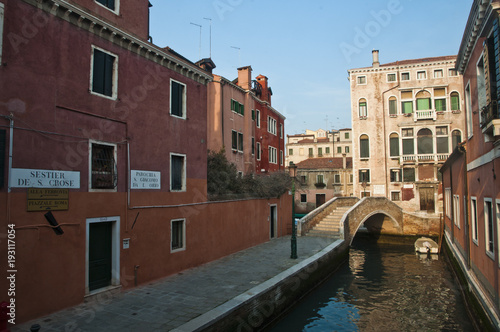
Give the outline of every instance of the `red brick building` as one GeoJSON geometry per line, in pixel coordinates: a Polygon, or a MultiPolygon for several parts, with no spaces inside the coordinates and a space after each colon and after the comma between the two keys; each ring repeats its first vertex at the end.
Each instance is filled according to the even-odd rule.
{"type": "MultiPolygon", "coordinates": [[[[148,1],[91,0],[65,1],[0,0],[0,92],[0,209],[4,238],[10,233],[15,235],[15,257],[9,270],[3,269],[0,275],[0,289],[8,289],[6,273],[16,273],[16,323],[80,303],[86,298],[107,291],[116,291],[166,276],[286,234],[291,220],[291,198],[245,201],[231,204],[207,202],[207,86],[213,79],[212,75],[171,50],[158,47],[148,41],[148,1]],[[248,227],[249,220],[240,215],[251,216],[252,228],[248,227]]],[[[2,241],[0,256],[7,263],[7,243],[2,241]]],[[[10,302],[7,293],[2,293],[0,300],[10,302]]]]}

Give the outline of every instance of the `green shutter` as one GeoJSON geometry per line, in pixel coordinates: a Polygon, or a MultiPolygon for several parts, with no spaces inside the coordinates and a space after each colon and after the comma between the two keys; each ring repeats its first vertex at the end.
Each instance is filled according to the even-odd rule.
{"type": "Polygon", "coordinates": [[[431,108],[430,98],[420,98],[422,99],[417,99],[417,110],[430,110],[431,108]]]}
{"type": "Polygon", "coordinates": [[[395,156],[399,156],[399,140],[397,137],[394,137],[390,138],[390,155],[391,157],[395,156]]]}
{"type": "Polygon", "coordinates": [[[255,120],[255,110],[252,110],[252,120],[255,120]]]}
{"type": "Polygon", "coordinates": [[[241,115],[244,115],[244,105],[242,104],[240,104],[240,107],[241,115]]]}
{"type": "Polygon", "coordinates": [[[394,115],[397,114],[397,109],[396,104],[397,106],[397,101],[395,100],[389,100],[389,113],[390,115],[394,115]]]}
{"type": "Polygon", "coordinates": [[[435,102],[435,108],[437,112],[444,111],[446,111],[446,100],[444,99],[436,99],[435,102]]]}
{"type": "Polygon", "coordinates": [[[406,102],[402,102],[402,113],[405,114],[411,114],[413,111],[413,102],[411,101],[404,101],[406,102]]]}
{"type": "Polygon", "coordinates": [[[458,95],[452,95],[451,98],[451,110],[454,111],[460,110],[459,105],[459,99],[458,95]]]}

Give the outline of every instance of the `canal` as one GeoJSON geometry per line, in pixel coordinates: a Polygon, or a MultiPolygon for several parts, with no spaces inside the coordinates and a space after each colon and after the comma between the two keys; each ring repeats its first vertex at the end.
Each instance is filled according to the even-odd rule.
{"type": "Polygon", "coordinates": [[[282,319],[268,331],[408,331],[474,331],[474,327],[468,314],[460,292],[449,266],[443,257],[436,259],[417,256],[412,243],[404,244],[383,244],[365,237],[356,237],[350,250],[349,261],[338,269],[329,279],[305,298],[282,319]]]}

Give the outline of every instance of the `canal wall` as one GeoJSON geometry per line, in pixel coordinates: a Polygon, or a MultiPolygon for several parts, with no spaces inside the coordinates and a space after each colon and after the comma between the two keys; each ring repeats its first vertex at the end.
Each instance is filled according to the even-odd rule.
{"type": "Polygon", "coordinates": [[[252,331],[261,329],[289,310],[292,306],[324,280],[348,259],[349,247],[347,242],[343,240],[337,240],[326,248],[270,279],[183,325],[174,331],[232,331],[252,331]]]}

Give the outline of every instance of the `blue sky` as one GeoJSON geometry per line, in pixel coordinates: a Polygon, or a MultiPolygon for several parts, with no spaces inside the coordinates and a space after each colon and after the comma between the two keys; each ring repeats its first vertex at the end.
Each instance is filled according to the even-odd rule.
{"type": "Polygon", "coordinates": [[[212,25],[212,38],[211,56],[217,67],[213,72],[231,80],[237,77],[237,67],[252,65],[253,79],[260,74],[267,76],[273,92],[272,106],[286,116],[285,129],[287,135],[302,133],[307,130],[351,128],[349,83],[347,77],[347,69],[372,66],[372,49],[380,49],[380,63],[386,63],[400,60],[457,54],[473,0],[369,0],[347,1],[319,0],[302,1],[292,0],[187,0],[183,1],[149,0],[154,5],[151,9],[151,35],[155,44],[161,47],[168,46],[194,62],[200,59],[200,28],[190,23],[201,25],[201,58],[210,57],[210,21],[212,25]]]}

